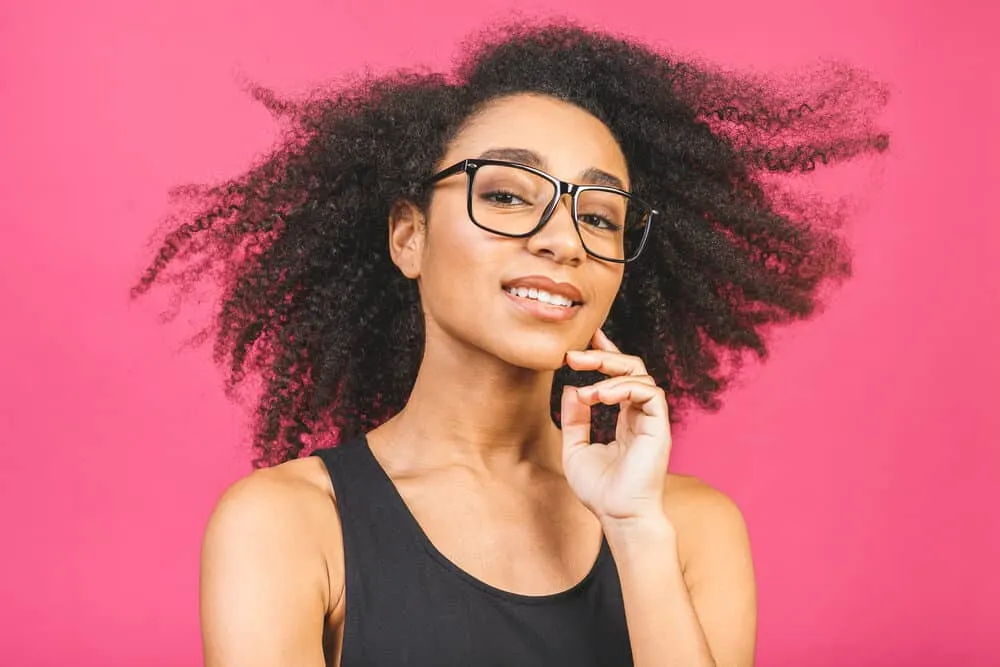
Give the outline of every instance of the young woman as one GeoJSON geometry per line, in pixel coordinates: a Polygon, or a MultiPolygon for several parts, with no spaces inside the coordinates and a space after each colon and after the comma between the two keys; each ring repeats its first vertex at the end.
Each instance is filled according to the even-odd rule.
{"type": "Polygon", "coordinates": [[[194,192],[202,213],[172,230],[139,287],[213,274],[225,285],[216,350],[231,365],[233,383],[256,371],[263,380],[256,435],[257,471],[228,489],[211,519],[204,542],[201,596],[206,664],[212,667],[448,665],[745,666],[753,663],[756,618],[754,574],[745,524],[733,501],[695,478],[669,474],[671,414],[686,405],[713,407],[742,352],[765,353],[764,328],[811,314],[820,288],[849,270],[845,250],[832,231],[835,215],[778,189],[764,173],[796,171],[886,147],[857,105],[879,90],[855,72],[830,68],[827,88],[794,103],[766,86],[674,62],[639,45],[569,26],[505,28],[502,39],[480,37],[454,76],[402,73],[292,104],[260,92],[258,96],[292,121],[287,139],[269,158],[229,183],[194,192]]]}

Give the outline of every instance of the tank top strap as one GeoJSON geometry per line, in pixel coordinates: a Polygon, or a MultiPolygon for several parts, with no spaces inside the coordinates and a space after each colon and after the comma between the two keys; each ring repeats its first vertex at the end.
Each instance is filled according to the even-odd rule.
{"type": "Polygon", "coordinates": [[[422,534],[412,515],[405,506],[392,482],[371,451],[365,438],[361,436],[347,440],[334,447],[317,450],[312,453],[323,461],[330,476],[340,516],[345,554],[349,571],[380,560],[385,567],[391,565],[388,561],[410,558],[423,552],[422,534]]]}

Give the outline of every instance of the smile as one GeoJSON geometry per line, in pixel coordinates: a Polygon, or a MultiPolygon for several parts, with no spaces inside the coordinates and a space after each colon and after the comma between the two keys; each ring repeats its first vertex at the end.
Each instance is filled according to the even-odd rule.
{"type": "Polygon", "coordinates": [[[567,308],[572,308],[576,303],[565,297],[534,288],[518,287],[509,287],[504,290],[510,294],[520,298],[534,300],[552,306],[567,308]]]}
{"type": "Polygon", "coordinates": [[[508,288],[502,290],[509,301],[522,315],[526,315],[536,321],[556,323],[572,320],[581,309],[581,303],[570,301],[566,296],[554,295],[548,292],[531,288],[518,287],[508,288]]]}

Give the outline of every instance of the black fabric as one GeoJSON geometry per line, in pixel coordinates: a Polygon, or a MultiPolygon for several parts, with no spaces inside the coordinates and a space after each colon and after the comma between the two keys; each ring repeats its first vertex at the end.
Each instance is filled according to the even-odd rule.
{"type": "Polygon", "coordinates": [[[427,538],[362,437],[313,454],[323,459],[332,479],[342,522],[346,577],[346,613],[341,667],[492,667],[620,667],[633,665],[617,570],[605,540],[589,575],[571,589],[548,596],[525,596],[502,591],[472,577],[445,558],[427,538]]]}

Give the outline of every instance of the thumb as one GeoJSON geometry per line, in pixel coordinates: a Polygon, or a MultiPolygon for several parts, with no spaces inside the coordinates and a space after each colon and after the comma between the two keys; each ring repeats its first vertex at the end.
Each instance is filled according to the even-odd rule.
{"type": "Polygon", "coordinates": [[[561,404],[561,426],[564,452],[582,446],[590,445],[591,423],[591,410],[590,406],[580,401],[577,387],[565,386],[562,393],[561,404]]]}

